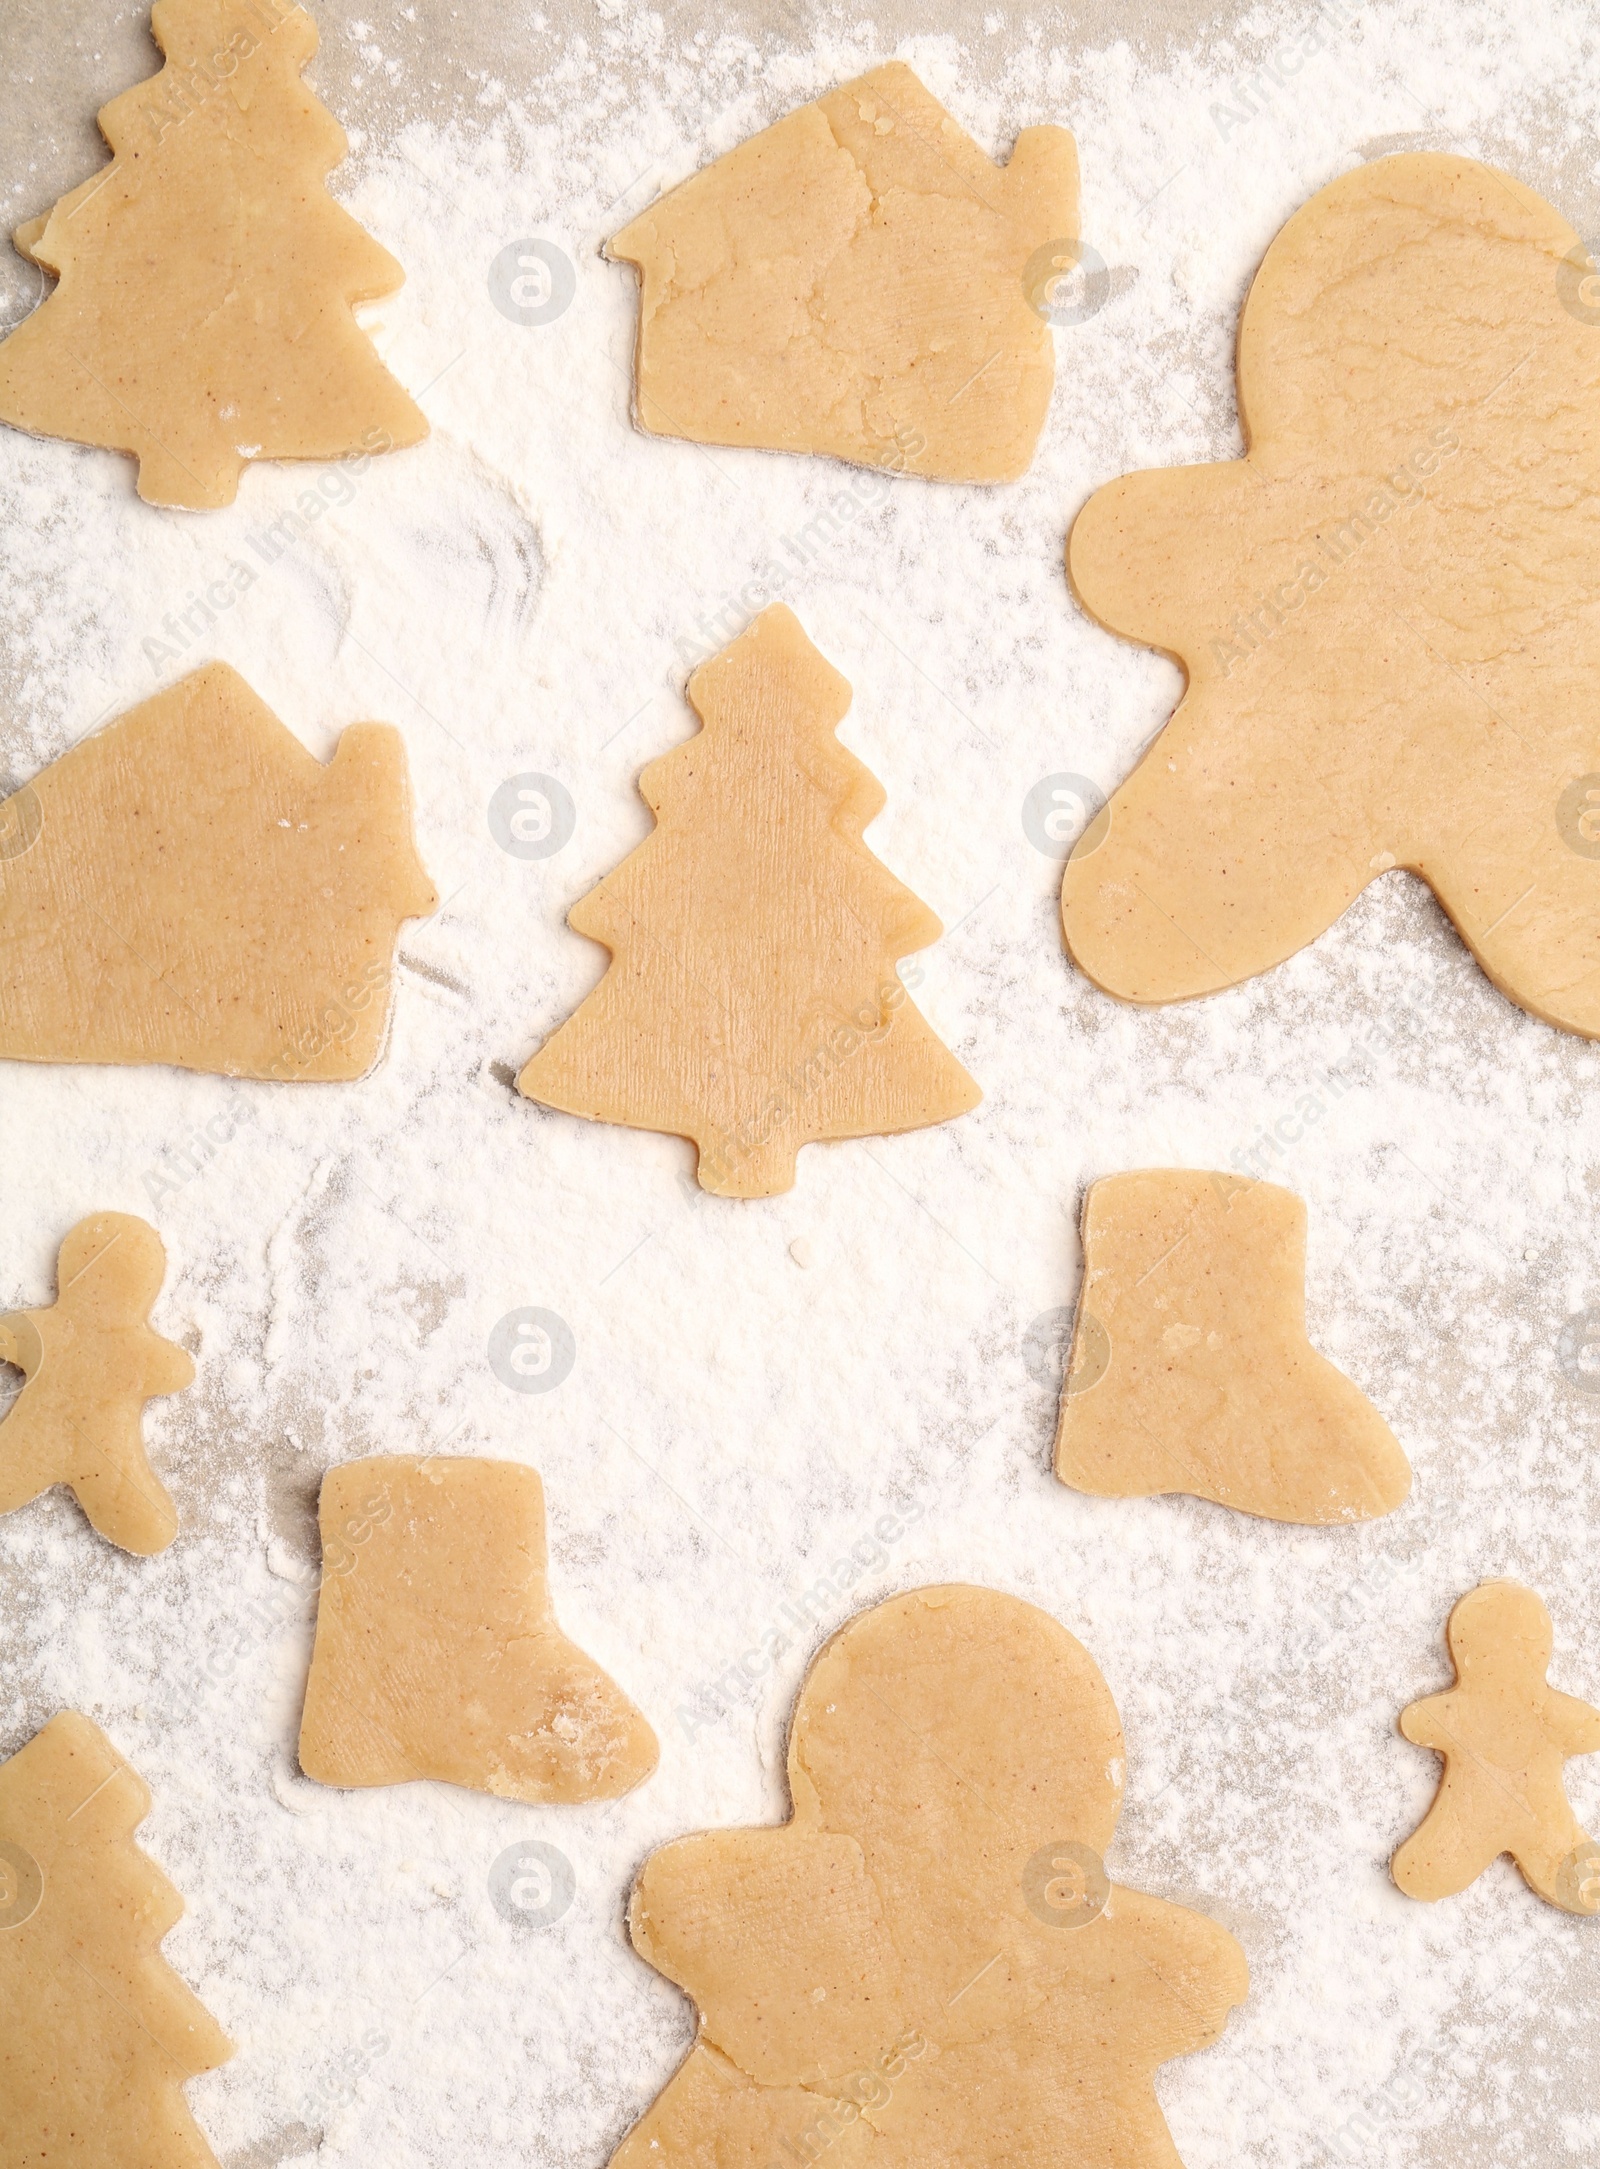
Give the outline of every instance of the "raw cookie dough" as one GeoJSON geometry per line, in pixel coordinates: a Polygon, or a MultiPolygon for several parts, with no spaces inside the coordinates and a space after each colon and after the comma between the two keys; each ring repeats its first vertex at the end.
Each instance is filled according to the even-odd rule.
{"type": "Polygon", "coordinates": [[[1085,1648],[1044,1612],[1011,1596],[960,1586],[918,1589],[857,1616],[820,1653],[800,1694],[788,1752],[793,1819],[782,1827],[715,1831],[669,1844],[645,1864],[629,1912],[638,1952],[695,2000],[701,2032],[687,2060],[614,2156],[615,2169],[737,2169],[810,2162],[837,2143],[840,2169],[1047,2164],[1056,2169],[1176,2169],[1177,2158],[1151,2084],[1157,2064],[1213,2043],[1249,1985],[1244,1957],[1231,1936],[1204,1916],[1107,1880],[1102,1861],[1117,1824],[1124,1773],[1123,1735],[1109,1691],[1085,1648]]]}
{"type": "Polygon", "coordinates": [[[61,1713],[0,1769],[0,2155],[6,2165],[60,2165],[60,2169],[216,2169],[214,2157],[188,2110],[183,2083],[228,2061],[233,2049],[205,2009],[160,1956],[159,1943],[184,1914],[183,1902],[169,1881],[133,1843],[132,1834],[151,1809],[150,1791],[94,1724],[75,1712],[61,1713]]]}
{"type": "Polygon", "coordinates": [[[658,1741],[644,1718],[608,1676],[559,1631],[548,1594],[543,1490],[537,1473],[519,1464],[472,1459],[378,1457],[335,1468],[321,1486],[323,1576],[299,1753],[305,1775],[333,1787],[373,1787],[431,1778],[535,1804],[617,1797],[643,1781],[657,1767],[658,1741]]]}
{"type": "Polygon", "coordinates": [[[178,1531],[176,1507],[148,1464],[141,1435],[144,1401],[180,1391],[193,1382],[194,1366],[186,1351],[152,1331],[147,1321],[166,1272],[166,1252],[156,1231],[137,1217],[103,1212],[79,1223],[60,1246],[57,1303],[49,1309],[0,1316],[0,1360],[24,1370],[28,1381],[0,1422],[0,1513],[13,1512],[55,1484],[68,1484],[97,1533],[128,1551],[146,1556],[167,1548],[178,1531]]]}
{"type": "Polygon", "coordinates": [[[690,679],[687,693],[705,728],[642,772],[639,789],[660,823],[643,844],[569,914],[569,925],[613,951],[607,976],[522,1070],[518,1089],[538,1102],[590,1118],[686,1135],[698,1145],[700,1186],[721,1196],[761,1197],[792,1188],[798,1147],[814,1140],[890,1133],[941,1122],[975,1107],[982,1095],[910,1000],[894,965],[939,937],[939,920],[886,872],[861,839],[886,794],[835,736],[852,691],[812,645],[792,612],[777,604],[690,679]]]}
{"type": "Polygon", "coordinates": [[[1401,866],[1427,881],[1497,988],[1538,1017],[1589,1036],[1600,1034],[1600,609],[1592,569],[1600,557],[1600,338],[1580,297],[1586,259],[1567,223],[1517,180],[1463,158],[1428,153],[1376,160],[1330,185],[1291,219],[1267,252],[1244,309],[1237,361],[1245,459],[1131,475],[1095,493],[1073,526],[1068,563],[1076,594],[1111,630],[1174,654],[1190,679],[1178,712],[1069,858],[1062,891],[1066,947],[1093,982],[1121,999],[1154,1004],[1213,992],[1268,969],[1323,932],[1378,873],[1401,866]]]}
{"type": "Polygon", "coordinates": [[[98,116],[114,161],[15,234],[20,253],[60,279],[55,292],[0,345],[0,418],[33,433],[129,451],[139,460],[138,492],[153,504],[201,509],[233,503],[243,465],[251,459],[337,459],[415,443],[427,434],[426,418],[378,360],[351,307],[395,292],[403,271],[325,191],[325,176],[347,155],[345,133],[300,79],[318,40],[309,14],[280,0],[157,0],[151,28],[167,59],[162,72],[114,99],[98,116]]]}
{"type": "Polygon", "coordinates": [[[1410,1466],[1388,1426],[1352,1382],[1309,1345],[1305,1324],[1306,1209],[1301,1199],[1276,1185],[1214,1173],[1143,1169],[1106,1178],[1090,1186],[1083,1220],[1084,1274],[1056,1441],[1056,1474],[1077,1490],[1112,1497],[1184,1492],[1268,1519],[1314,1524],[1364,1520],[1395,1510],[1411,1488],[1410,1466]]]}
{"type": "Polygon", "coordinates": [[[1445,1757],[1438,1795],[1424,1822],[1395,1855],[1391,1870],[1397,1886],[1416,1899],[1435,1900],[1464,1890],[1503,1852],[1510,1852],[1528,1885],[1547,1901],[1575,1914],[1600,1914],[1600,1846],[1582,1830],[1566,1797],[1562,1765],[1568,1757],[1600,1752],[1600,1710],[1550,1687],[1546,1675],[1553,1648],[1552,1622],[1540,1597],[1513,1581],[1493,1581],[1462,1597],[1450,1615],[1446,1632],[1458,1679],[1454,1690],[1411,1704],[1398,1720],[1404,1737],[1445,1757]]]}
{"type": "Polygon", "coordinates": [[[351,725],[324,768],[229,666],[214,662],[134,709],[64,755],[0,807],[0,930],[0,1057],[46,1061],[156,1063],[278,1081],[357,1078],[376,1062],[387,1023],[392,959],[401,920],[431,912],[438,898],[414,851],[403,740],[388,724],[351,725]]]}
{"type": "Polygon", "coordinates": [[[1004,170],[996,167],[903,64],[892,63],[801,107],[658,200],[609,243],[607,254],[639,265],[642,281],[636,380],[637,419],[647,431],[701,442],[834,455],[856,463],[959,481],[1007,481],[1025,472],[1044,421],[1053,383],[1052,336],[1044,317],[1051,283],[1078,259],[1078,174],[1072,135],[1053,125],[1024,129],[1004,170]]]}

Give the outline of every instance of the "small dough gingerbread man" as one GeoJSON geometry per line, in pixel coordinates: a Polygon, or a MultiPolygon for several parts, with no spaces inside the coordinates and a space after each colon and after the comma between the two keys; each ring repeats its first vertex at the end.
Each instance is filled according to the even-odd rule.
{"type": "Polygon", "coordinates": [[[146,1399],[178,1392],[193,1382],[194,1366],[186,1351],[156,1334],[146,1322],[166,1273],[166,1251],[156,1231],[138,1217],[102,1212],[78,1224],[63,1241],[59,1254],[57,1303],[51,1308],[0,1316],[0,1359],[23,1370],[27,1381],[0,1428],[0,1514],[22,1507],[55,1484],[69,1485],[96,1531],[125,1550],[146,1556],[167,1548],[177,1532],[177,1510],[145,1458],[141,1418],[146,1399]]]}
{"type": "Polygon", "coordinates": [[[1407,1894],[1427,1901],[1454,1894],[1470,1885],[1500,1853],[1509,1851],[1533,1891],[1574,1914],[1600,1914],[1600,1847],[1580,1828],[1566,1795],[1562,1771],[1565,1758],[1600,1751],[1600,1710],[1551,1688],[1546,1677],[1554,1643],[1550,1615],[1537,1594],[1509,1580],[1485,1583],[1456,1603],[1446,1631],[1458,1678],[1454,1690],[1410,1704],[1399,1720],[1405,1738],[1446,1758],[1438,1795],[1424,1822],[1393,1857],[1393,1879],[1407,1894]]]}

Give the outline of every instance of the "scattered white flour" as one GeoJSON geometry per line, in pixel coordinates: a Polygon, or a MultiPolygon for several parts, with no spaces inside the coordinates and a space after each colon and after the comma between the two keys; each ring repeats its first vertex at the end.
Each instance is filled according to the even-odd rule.
{"type": "MultiPolygon", "coordinates": [[[[1055,913],[1058,868],[1023,835],[1022,799],[1047,774],[1117,782],[1175,701],[1177,671],[1092,626],[1065,587],[1063,537],[1090,488],[1130,468],[1237,453],[1231,347],[1244,288],[1275,230],[1318,186],[1383,148],[1450,145],[1503,163],[1590,233],[1600,228],[1595,22],[1581,6],[1486,0],[1469,7],[1257,8],[1201,51],[1080,50],[1057,18],[887,44],[868,22],[784,46],[711,33],[684,44],[643,10],[595,11],[542,80],[514,22],[472,117],[439,123],[409,23],[322,22],[359,148],[332,185],[408,270],[376,337],[434,425],[424,448],[378,462],[275,561],[258,543],[317,473],[252,470],[233,509],[197,517],[144,507],[123,458],[0,433],[2,771],[20,781],[98,720],[222,655],[321,756],[351,720],[392,718],[410,746],[421,849],[447,903],[406,933],[390,1047],[364,1084],[285,1090],[153,1070],[5,1068],[0,1305],[46,1298],[59,1236],[90,1209],[144,1211],[172,1256],[156,1324],[196,1352],[201,1384],[152,1412],[151,1450],[185,1517],[180,1543],[153,1563],[109,1550],[62,1494],[0,1523],[0,1753],[70,1704],[100,1721],[155,1789],[144,1841],[189,1901],[164,1951],[240,2045],[189,2097],[227,2168],[436,2169],[463,2162],[597,2169],[688,2047],[690,2008],[627,1947],[624,1897],[649,1849],[685,1830],[782,1816],[784,1725],[810,1652],[859,1604],[941,1577],[991,1582],[1048,1606],[1096,1655],[1126,1723],[1129,1785],[1113,1872],[1225,1922],[1248,1952],[1254,1988],[1217,2048],[1166,2068],[1159,2091],[1187,2169],[1385,2160],[1462,2169],[1596,2160],[1593,2045],[1600,1930],[1537,1904],[1505,1863],[1436,1909],[1402,1899],[1385,1866],[1430,1799],[1437,1765],[1396,1734],[1400,1706],[1449,1680],[1440,1628],[1455,1596],[1497,1572],[1534,1582],[1556,1616],[1558,1685],[1600,1694],[1600,1407],[1557,1364],[1562,1322],[1600,1299],[1600,1057],[1496,996],[1421,887],[1391,873],[1311,950],[1232,995],[1147,1014],[1102,999],[1065,963],[1055,913]],[[685,668],[746,622],[745,589],[780,563],[807,631],[856,688],[843,735],[889,792],[873,848],[946,922],[917,997],[988,1094],[977,1115],[935,1132],[807,1150],[792,1195],[756,1205],[700,1198],[683,1143],[540,1113],[507,1081],[603,968],[564,914],[647,830],[637,770],[688,733],[685,668]],[[844,519],[845,468],[649,439],[628,420],[636,280],[596,248],[653,194],[810,95],[897,51],[991,150],[1045,119],[1077,132],[1087,235],[1113,272],[1107,305],[1058,337],[1058,392],[1033,471],[995,491],[900,483],[844,519]],[[1418,1475],[1406,1510],[1360,1531],[1294,1531],[1184,1500],[1096,1502],[1049,1476],[1054,1400],[1024,1360],[1033,1322],[1073,1303],[1083,1184],[1130,1165],[1226,1166],[1274,1133],[1270,1167],[1309,1201],[1311,1331],[1392,1422],[1418,1475]],[[562,1622],[656,1722],[660,1775],[620,1804],[543,1812],[434,1786],[340,1796],[296,1772],[319,1472],[336,1459],[440,1445],[537,1464],[550,1497],[552,1586],[562,1622]],[[543,861],[508,856],[486,826],[491,793],[523,771],[557,777],[577,808],[572,841],[543,861]],[[557,1391],[519,1396],[488,1367],[490,1328],[522,1304],[567,1321],[577,1361],[557,1391]],[[545,326],[510,322],[489,298],[493,258],[526,238],[552,241],[577,267],[572,306],[545,326]],[[523,1837],[568,1856],[577,1896],[553,1926],[512,1925],[491,1902],[490,1866],[523,1837]],[[195,638],[167,626],[238,563],[255,577],[195,638]],[[715,1682],[764,1639],[776,1657],[714,1715],[715,1682]]],[[[1579,1814],[1600,1816],[1600,1762],[1570,1767],[1579,1814]]]]}

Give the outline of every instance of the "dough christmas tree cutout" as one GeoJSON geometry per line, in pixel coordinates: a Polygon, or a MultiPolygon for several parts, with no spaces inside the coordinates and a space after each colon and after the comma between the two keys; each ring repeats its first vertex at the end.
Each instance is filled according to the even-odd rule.
{"type": "Polygon", "coordinates": [[[1600,547],[1600,441],[1589,423],[1600,381],[1600,342],[1576,298],[1587,259],[1558,213],[1513,178],[1463,158],[1422,153],[1376,160],[1326,187],[1289,221],[1269,249],[1247,298],[1237,348],[1243,460],[1133,474],[1096,492],[1072,527],[1068,568],[1079,599],[1108,629],[1174,655],[1189,678],[1181,706],[1066,863],[1063,892],[1065,946],[1090,980],[1122,1000],[1156,1004],[1211,993],[1265,971],[1323,933],[1379,873],[1399,866],[1426,880],[1495,986],[1537,1017],[1588,1036],[1600,1035],[1600,724],[1592,692],[1600,666],[1600,617],[1591,570],[1600,547]]]}
{"type": "Polygon", "coordinates": [[[800,1693],[787,1753],[793,1817],[781,1827],[715,1831],[670,1843],[646,1862],[629,1908],[630,1934],[641,1956],[694,1999],[700,2034],[685,2063],[613,2157],[614,2169],[726,2169],[811,2161],[837,2143],[839,2161],[903,2169],[958,2162],[971,2169],[1049,2162],[1061,2169],[1175,2169],[1177,2157],[1152,2088],[1158,2064],[1212,2044],[1249,1988],[1245,1959],[1231,1936],[1204,1916],[1107,1880],[1102,1861],[1118,1822],[1125,1763],[1117,1709],[1089,1653],[1050,1616],[1023,1601],[977,1587],[921,1588],[856,1616],[820,1653],[800,1693]]]}
{"type": "Polygon", "coordinates": [[[770,1196],[793,1187],[797,1149],[817,1139],[885,1134],[941,1122],[975,1107],[981,1094],[908,997],[894,964],[940,936],[938,919],[887,872],[861,839],[886,794],[834,735],[850,704],[850,686],[814,648],[791,611],[777,604],[689,679],[688,696],[704,725],[698,735],[646,768],[638,786],[659,824],[639,848],[568,915],[573,928],[611,949],[613,961],[601,983],[523,1068],[518,1089],[537,1102],[596,1120],[682,1134],[697,1144],[701,1188],[730,1198],[770,1196]]]}
{"type": "Polygon", "coordinates": [[[1410,1491],[1410,1466],[1387,1425],[1353,1383],[1309,1345],[1305,1323],[1306,1211],[1302,1200],[1278,1186],[1214,1173],[1144,1169],[1104,1178],[1089,1188],[1083,1219],[1084,1274],[1058,1426],[1054,1467],[1062,1481],[1083,1492],[1122,1497],[1181,1491],[1263,1517],[1308,1524],[1356,1521],[1392,1512],[1410,1491]]]}
{"type": "Polygon", "coordinates": [[[97,1533],[127,1551],[145,1556],[165,1550],[178,1532],[177,1509],[149,1465],[141,1433],[145,1401],[181,1391],[194,1380],[194,1366],[186,1351],[152,1331],[147,1320],[165,1277],[166,1251],[156,1231],[137,1217],[103,1212],[79,1223],[60,1246],[57,1302],[51,1308],[0,1316],[0,1360],[22,1370],[27,1381],[0,1422],[0,1514],[16,1511],[56,1484],[68,1485],[97,1533]]]}
{"type": "Polygon", "coordinates": [[[0,852],[0,1057],[41,1061],[155,1063],[277,1081],[355,1079],[376,1062],[388,1021],[391,966],[402,920],[431,912],[438,898],[414,851],[404,743],[391,725],[353,724],[324,768],[228,665],[211,663],[73,748],[0,807],[0,836],[13,838],[9,855],[0,852]]]}
{"type": "Polygon", "coordinates": [[[161,73],[117,97],[98,116],[113,162],[15,234],[20,253],[59,279],[55,291],[0,346],[0,418],[36,434],[129,451],[139,460],[138,492],[154,504],[201,509],[233,503],[244,464],[255,459],[331,459],[416,443],[428,433],[425,417],[381,363],[353,308],[393,293],[404,281],[400,266],[328,195],[324,181],[348,150],[343,130],[300,79],[318,44],[311,16],[282,0],[157,0],[151,29],[167,60],[161,73]]]}
{"type": "Polygon", "coordinates": [[[1410,1704],[1398,1721],[1405,1739],[1442,1755],[1445,1765],[1436,1799],[1423,1823],[1395,1854],[1391,1872],[1398,1887],[1415,1898],[1433,1901],[1465,1890],[1501,1853],[1510,1853],[1530,1888],[1552,1904],[1579,1915],[1600,1914],[1600,1846],[1582,1830],[1567,1798],[1562,1767],[1568,1758],[1600,1752],[1600,1709],[1551,1688],[1546,1675],[1553,1651],[1553,1626],[1547,1609],[1537,1594],[1513,1581],[1485,1583],[1458,1602],[1448,1620],[1447,1637],[1458,1680],[1453,1690],[1410,1704]]]}
{"type": "Polygon", "coordinates": [[[610,1678],[558,1629],[548,1590],[543,1489],[538,1474],[519,1464],[464,1458],[377,1457],[337,1467],[323,1481],[320,1508],[324,1573],[298,1754],[306,1776],[328,1785],[355,1789],[433,1778],[531,1804],[615,1798],[642,1782],[656,1767],[659,1746],[649,1724],[610,1678]]]}
{"type": "Polygon", "coordinates": [[[1077,258],[1078,170],[1073,136],[1054,125],[1022,130],[1008,166],[997,168],[903,63],[891,63],[799,108],[671,191],[611,240],[606,253],[640,267],[641,293],[636,373],[637,418],[644,430],[698,442],[832,455],[860,464],[959,481],[992,482],[1017,478],[1029,464],[1051,399],[1055,357],[1044,313],[1052,283],[1077,258]]]}
{"type": "Polygon", "coordinates": [[[227,2062],[233,2047],[161,1955],[159,1944],[185,1912],[177,1890],[132,1841],[151,1806],[150,1791],[94,1724],[75,1712],[60,1713],[0,1770],[0,2156],[8,2164],[58,2164],[71,2169],[216,2169],[215,2160],[183,2099],[184,2082],[227,2062]]]}

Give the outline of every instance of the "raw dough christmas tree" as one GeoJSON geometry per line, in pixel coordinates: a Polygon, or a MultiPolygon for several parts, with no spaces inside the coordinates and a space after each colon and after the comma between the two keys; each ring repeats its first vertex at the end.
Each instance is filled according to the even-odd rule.
{"type": "Polygon", "coordinates": [[[318,41],[310,15],[282,0],[157,0],[151,27],[167,61],[160,74],[114,99],[98,116],[114,162],[15,234],[18,250],[60,280],[55,292],[0,345],[0,418],[34,433],[125,450],[139,459],[139,494],[154,504],[199,508],[231,504],[247,460],[328,459],[415,443],[428,433],[423,414],[379,361],[352,308],[396,291],[402,268],[326,193],[325,178],[348,152],[343,130],[300,79],[318,41]]]}
{"type": "Polygon", "coordinates": [[[0,1424],[0,1513],[15,1511],[55,1484],[69,1485],[96,1532],[128,1551],[146,1556],[165,1549],[177,1534],[178,1518],[171,1499],[149,1466],[142,1439],[142,1412],[147,1399],[179,1392],[194,1381],[194,1365],[184,1350],[153,1332],[147,1321],[165,1275],[166,1253],[157,1232],[137,1217],[103,1212],[79,1223],[60,1246],[57,1302],[52,1308],[0,1317],[0,1359],[25,1371],[27,1382],[0,1424]]]}
{"type": "Polygon", "coordinates": [[[1314,1524],[1361,1520],[1394,1511],[1410,1490],[1411,1470],[1393,1434],[1358,1388],[1310,1345],[1305,1328],[1306,1210],[1300,1198],[1277,1186],[1211,1173],[1142,1169],[1093,1183],[1083,1213],[1084,1274],[1056,1441],[1056,1473],[1077,1490],[1112,1497],[1183,1491],[1264,1518],[1314,1524]]]}
{"type": "Polygon", "coordinates": [[[152,1805],[148,1788],[88,1718],[66,1711],[0,1768],[0,2159],[7,2165],[60,2165],[60,2169],[215,2169],[215,2160],[183,2100],[183,2083],[228,2061],[232,2045],[159,1953],[161,1940],[184,1914],[182,1898],[132,1840],[152,1805]]]}
{"type": "Polygon", "coordinates": [[[1424,1822],[1396,1853],[1391,1871],[1398,1886],[1413,1897],[1432,1901],[1465,1890],[1502,1852],[1510,1853],[1534,1892],[1570,1913],[1600,1914],[1600,1846],[1580,1827],[1566,1795],[1562,1764],[1569,1757],[1600,1752],[1600,1710],[1551,1688],[1546,1676],[1554,1644],[1549,1612],[1535,1593],[1512,1581],[1485,1583],[1457,1602],[1446,1630],[1458,1680],[1454,1690],[1409,1705],[1399,1722],[1406,1739],[1445,1758],[1438,1795],[1424,1822]]]}
{"type": "Polygon", "coordinates": [[[1120,999],[1153,1004],[1205,994],[1267,970],[1324,931],[1380,872],[1400,866],[1427,881],[1497,988],[1548,1023],[1600,1035],[1600,768],[1600,627],[1592,569],[1600,555],[1600,340],[1576,298],[1587,259],[1557,212],[1511,177],[1453,155],[1383,158],[1334,182],[1291,219],[1269,249],[1249,294],[1238,341],[1239,404],[1249,452],[1240,461],[1134,474],[1098,491],[1076,520],[1068,553],[1072,584],[1088,609],[1112,630],[1177,656],[1190,681],[1179,710],[1067,862],[1062,896],[1066,947],[1089,978],[1120,999]]]}
{"type": "Polygon", "coordinates": [[[619,1796],[651,1775],[659,1755],[654,1731],[614,1682],[559,1630],[548,1591],[543,1491],[537,1474],[518,1464],[470,1459],[378,1457],[335,1468],[321,1487],[323,1577],[299,1751],[305,1775],[334,1787],[373,1787],[431,1778],[527,1802],[573,1802],[619,1796]]]}
{"type": "Polygon", "coordinates": [[[25,844],[0,858],[0,1056],[41,1061],[158,1063],[280,1081],[358,1078],[376,1061],[387,1022],[392,961],[401,920],[432,911],[438,899],[414,851],[403,740],[390,725],[357,724],[344,731],[330,765],[322,767],[229,666],[215,662],[133,710],[71,750],[0,807],[0,830],[25,844]]]}
{"type": "Polygon", "coordinates": [[[518,1089],[541,1103],[594,1119],[683,1134],[697,1143],[701,1187],[724,1196],[770,1196],[793,1186],[796,1151],[809,1141],[902,1131],[944,1121],[977,1105],[980,1093],[910,1000],[893,966],[940,935],[938,919],[886,872],[861,839],[885,801],[883,790],[834,735],[850,704],[850,686],[815,650],[791,611],[776,605],[689,680],[688,694],[705,728],[643,772],[639,787],[660,825],[620,868],[571,911],[568,923],[614,953],[602,983],[522,1070],[518,1089]]]}
{"type": "Polygon", "coordinates": [[[1023,130],[1007,167],[998,169],[902,63],[887,64],[790,114],[657,201],[609,244],[608,254],[639,265],[642,281],[636,379],[638,422],[648,431],[694,441],[833,455],[862,464],[974,482],[1009,481],[1027,469],[1047,410],[1053,382],[1052,336],[1041,309],[1052,280],[1076,259],[1079,174],[1072,135],[1053,125],[1023,130]]]}
{"type": "Polygon", "coordinates": [[[1087,1651],[1048,1615],[1014,1597],[961,1586],[916,1590],[858,1616],[821,1652],[800,1694],[787,1756],[794,1814],[783,1827],[720,1831],[671,1843],[646,1862],[629,1913],[638,1952],[695,2000],[701,2030],[687,2061],[614,2156],[614,2169],[727,2169],[810,2162],[837,2143],[839,2162],[895,2169],[1051,2164],[1053,2169],[1175,2169],[1177,2158],[1152,2087],[1158,2064],[1213,2043],[1249,1987],[1244,1957],[1230,1935],[1203,1916],[1107,1880],[1101,1861],[1118,1821],[1124,1766],[1122,1731],[1109,1691],[1087,1651]]]}

